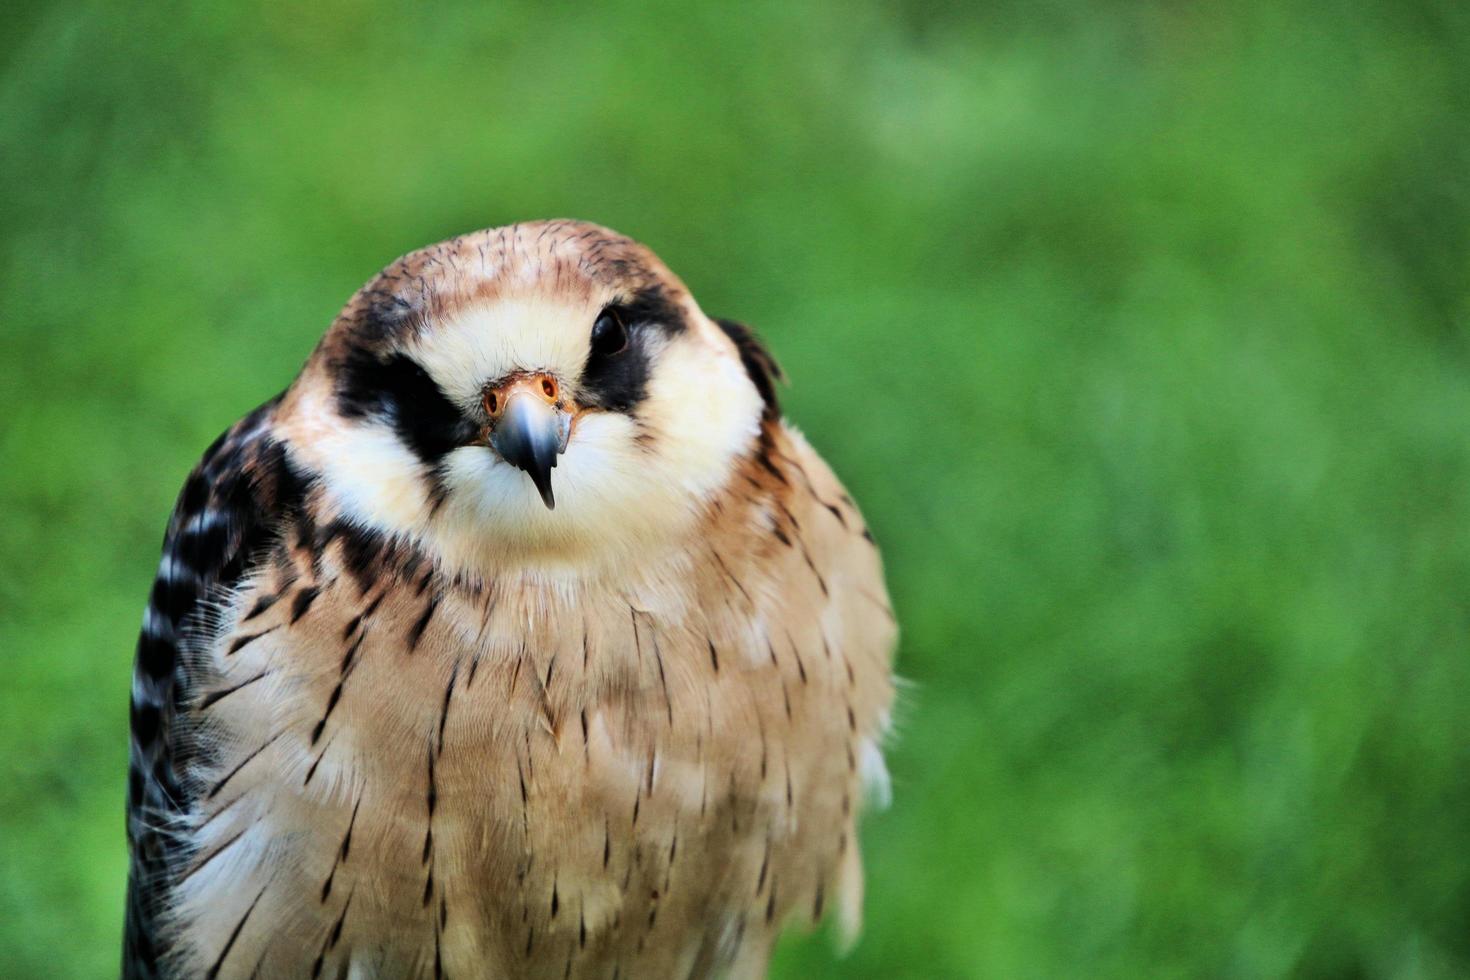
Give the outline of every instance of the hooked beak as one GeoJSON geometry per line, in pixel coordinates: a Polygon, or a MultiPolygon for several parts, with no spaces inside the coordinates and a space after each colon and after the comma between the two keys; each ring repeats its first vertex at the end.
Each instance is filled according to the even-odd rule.
{"type": "Polygon", "coordinates": [[[525,471],[534,484],[547,508],[554,509],[555,504],[551,482],[551,469],[557,465],[557,456],[566,450],[571,428],[571,415],[558,400],[558,387],[555,379],[545,373],[520,376],[486,391],[484,398],[485,407],[491,418],[489,445],[508,463],[525,471]]]}

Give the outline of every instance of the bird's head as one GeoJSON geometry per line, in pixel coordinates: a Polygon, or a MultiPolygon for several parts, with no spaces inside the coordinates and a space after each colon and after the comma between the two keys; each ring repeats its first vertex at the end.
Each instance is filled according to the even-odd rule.
{"type": "Polygon", "coordinates": [[[579,222],[551,221],[477,232],[404,256],[361,289],[329,330],[282,406],[281,418],[292,453],[320,478],[325,492],[348,520],[425,545],[448,564],[481,572],[506,563],[550,565],[618,562],[661,545],[688,528],[710,496],[726,484],[737,459],[750,450],[774,404],[759,365],[752,376],[748,334],[705,316],[682,283],[647,248],[604,228],[579,222]]]}

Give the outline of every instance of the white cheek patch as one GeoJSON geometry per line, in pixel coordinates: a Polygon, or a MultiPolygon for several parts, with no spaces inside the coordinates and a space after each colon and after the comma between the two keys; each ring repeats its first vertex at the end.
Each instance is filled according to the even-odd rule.
{"type": "Polygon", "coordinates": [[[726,480],[733,459],[745,450],[758,435],[763,402],[737,357],[710,345],[694,334],[669,341],[654,355],[647,396],[637,413],[656,435],[653,450],[661,471],[688,492],[702,496],[717,489],[726,480]]]}
{"type": "Polygon", "coordinates": [[[425,519],[428,505],[423,462],[408,449],[389,426],[368,420],[346,420],[336,413],[329,396],[315,390],[306,391],[284,427],[293,455],[310,469],[320,473],[342,508],[364,523],[390,532],[414,527],[425,519]]]}

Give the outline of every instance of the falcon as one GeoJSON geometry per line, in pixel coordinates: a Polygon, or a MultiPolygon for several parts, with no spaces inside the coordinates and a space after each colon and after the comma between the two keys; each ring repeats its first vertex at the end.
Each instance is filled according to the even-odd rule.
{"type": "Polygon", "coordinates": [[[141,630],[132,685],[128,831],[131,860],[122,973],[126,977],[760,977],[781,928],[835,917],[840,936],[857,929],[862,887],[856,823],[863,803],[887,794],[880,744],[889,719],[895,626],[874,541],[849,494],[777,407],[777,364],[747,326],[705,316],[684,285],[646,247],[595,224],[555,220],[476,232],[406,255],[350,299],[287,390],[233,425],[206,452],[179,494],[141,630]]]}

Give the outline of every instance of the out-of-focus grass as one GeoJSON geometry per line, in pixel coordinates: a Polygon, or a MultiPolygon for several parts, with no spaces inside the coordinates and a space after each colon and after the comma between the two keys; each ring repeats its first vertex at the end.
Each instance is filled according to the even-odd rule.
{"type": "Polygon", "coordinates": [[[888,557],[910,686],[891,755],[896,806],[865,826],[870,889],[865,940],[842,962],[820,934],[782,945],[779,976],[1446,977],[1470,974],[1470,20],[1454,2],[1223,5],[824,3],[403,6],[339,1],[313,4],[41,5],[9,9],[0,54],[0,460],[0,647],[7,673],[0,720],[0,974],[92,978],[114,970],[124,872],[121,810],[130,652],[171,499],[200,449],[230,421],[284,385],[349,292],[400,252],[475,227],[552,214],[594,218],[650,242],[710,310],[761,327],[794,379],[786,405],[862,501],[888,557]]]}

